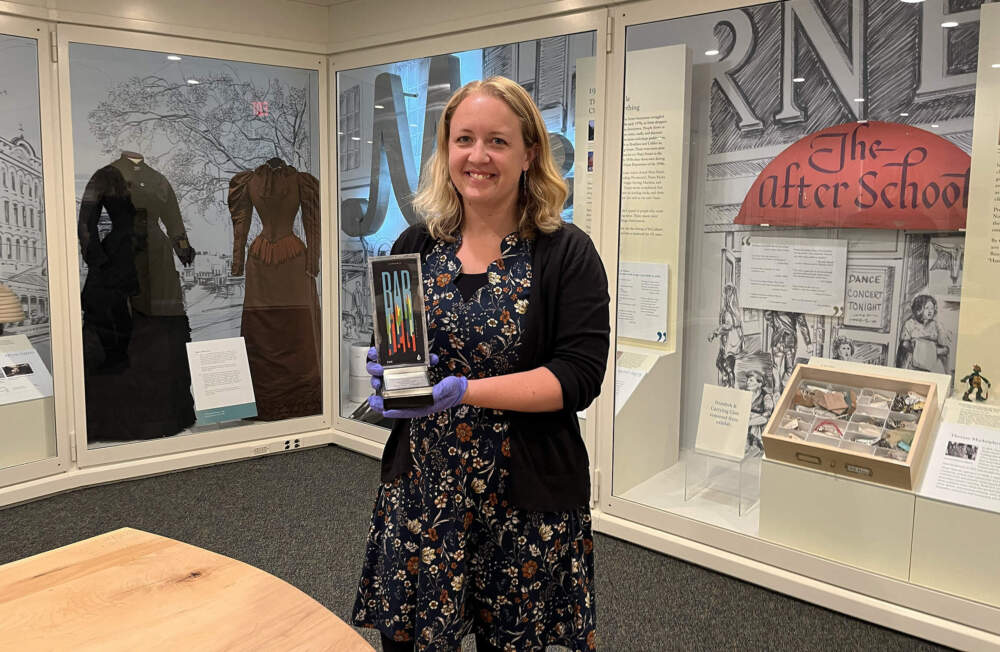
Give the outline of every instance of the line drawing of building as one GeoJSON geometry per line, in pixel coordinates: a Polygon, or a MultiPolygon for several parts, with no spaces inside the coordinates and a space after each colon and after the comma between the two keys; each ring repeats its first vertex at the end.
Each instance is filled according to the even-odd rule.
{"type": "Polygon", "coordinates": [[[50,305],[48,285],[42,169],[42,160],[35,147],[26,140],[23,132],[10,139],[0,136],[0,281],[9,287],[20,299],[26,318],[23,322],[11,326],[5,331],[10,334],[20,333],[35,338],[49,336],[50,305]]]}

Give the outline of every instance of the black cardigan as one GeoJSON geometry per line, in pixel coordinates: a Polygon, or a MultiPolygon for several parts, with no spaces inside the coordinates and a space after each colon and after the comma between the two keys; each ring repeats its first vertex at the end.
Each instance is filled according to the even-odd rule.
{"type": "MultiPolygon", "coordinates": [[[[610,340],[608,281],[602,262],[590,238],[575,225],[565,224],[554,233],[537,235],[532,258],[532,287],[516,372],[545,366],[556,376],[562,388],[563,409],[555,412],[533,413],[506,411],[510,421],[509,497],[516,506],[533,511],[561,511],[587,505],[590,497],[589,462],[576,413],[590,405],[599,393],[605,372],[610,340]]],[[[412,468],[413,462],[409,444],[409,419],[395,422],[383,452],[381,480],[387,483],[412,468]]],[[[422,224],[405,229],[392,247],[392,253],[420,253],[423,260],[436,244],[422,224]]]]}

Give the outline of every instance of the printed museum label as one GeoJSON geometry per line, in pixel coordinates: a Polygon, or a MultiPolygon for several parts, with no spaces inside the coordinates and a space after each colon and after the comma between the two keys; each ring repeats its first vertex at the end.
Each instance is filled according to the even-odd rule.
{"type": "Polygon", "coordinates": [[[596,120],[597,116],[598,98],[595,76],[596,59],[592,57],[583,57],[576,60],[576,89],[575,102],[576,110],[574,172],[572,181],[573,203],[573,223],[590,235],[593,222],[593,200],[595,159],[597,148],[596,120]]]}
{"type": "Polygon", "coordinates": [[[696,450],[701,453],[740,461],[744,457],[753,396],[750,391],[704,384],[696,442],[696,450]]]}
{"type": "Polygon", "coordinates": [[[244,337],[186,343],[190,368],[197,421],[202,424],[226,421],[257,416],[257,410],[244,337]]]}
{"type": "Polygon", "coordinates": [[[844,311],[847,251],[847,244],[844,240],[787,238],[752,238],[743,249],[740,291],[744,308],[782,311],[823,315],[837,315],[844,311]]]}
{"type": "Polygon", "coordinates": [[[25,335],[0,336],[0,405],[9,404],[53,396],[53,382],[52,377],[38,353],[25,335]]]}
{"type": "Polygon", "coordinates": [[[667,343],[668,309],[668,264],[620,261],[619,266],[618,291],[618,336],[660,343],[667,343]]]}
{"type": "MultiPolygon", "coordinates": [[[[925,496],[1000,513],[1000,484],[997,480],[1000,469],[1000,430],[979,426],[945,422],[940,425],[928,465],[921,493],[925,496]]],[[[994,424],[1000,416],[1000,411],[993,408],[994,424]]]]}
{"type": "MultiPolygon", "coordinates": [[[[688,48],[683,44],[628,52],[622,132],[621,205],[619,257],[621,261],[673,265],[676,272],[687,216],[686,169],[688,158],[685,142],[688,133],[691,62],[688,48]]],[[[677,272],[667,279],[664,270],[665,290],[660,296],[663,313],[640,312],[634,304],[625,303],[626,315],[622,314],[623,305],[619,298],[619,335],[643,340],[644,344],[665,349],[676,341],[676,319],[666,324],[667,315],[679,316],[682,306],[677,303],[680,296],[677,272]]]]}
{"type": "Polygon", "coordinates": [[[970,157],[954,144],[938,135],[911,125],[873,121],[856,121],[825,128],[796,141],[770,162],[758,176],[745,198],[735,223],[753,225],[898,229],[957,230],[965,227],[969,199],[970,157]]]}

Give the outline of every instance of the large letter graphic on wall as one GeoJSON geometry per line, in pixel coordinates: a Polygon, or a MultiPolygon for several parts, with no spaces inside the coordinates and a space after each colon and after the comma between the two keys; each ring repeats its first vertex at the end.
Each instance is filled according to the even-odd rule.
{"type": "MultiPolygon", "coordinates": [[[[388,207],[390,186],[394,193],[402,213],[408,224],[416,224],[419,219],[412,207],[412,198],[418,188],[419,174],[409,139],[409,122],[405,107],[404,94],[400,77],[391,73],[380,73],[375,80],[373,117],[372,159],[368,199],[354,198],[343,200],[341,204],[341,227],[345,234],[352,237],[368,236],[378,231],[385,219],[388,207]]],[[[432,56],[430,63],[421,161],[425,161],[434,149],[437,123],[450,95],[460,87],[460,61],[455,55],[432,56]]]]}

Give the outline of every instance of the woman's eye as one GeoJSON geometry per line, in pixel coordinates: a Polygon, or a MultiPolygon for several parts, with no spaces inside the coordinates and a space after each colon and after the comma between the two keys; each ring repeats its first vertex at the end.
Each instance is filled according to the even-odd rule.
{"type": "Polygon", "coordinates": [[[468,136],[459,136],[455,139],[457,143],[466,143],[471,142],[471,138],[468,136]]]}
{"type": "Polygon", "coordinates": [[[497,137],[493,137],[493,143],[497,145],[505,145],[507,144],[505,140],[501,138],[497,137]]]}

